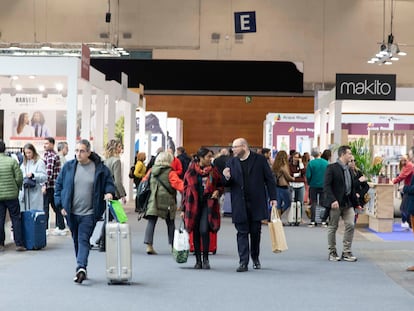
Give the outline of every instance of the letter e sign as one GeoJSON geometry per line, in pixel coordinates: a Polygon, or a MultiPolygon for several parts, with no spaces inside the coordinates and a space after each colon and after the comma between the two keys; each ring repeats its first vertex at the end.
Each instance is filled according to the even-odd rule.
{"type": "Polygon", "coordinates": [[[256,32],[256,18],[255,11],[250,11],[252,12],[236,12],[234,13],[235,19],[235,33],[245,33],[256,32]]]}

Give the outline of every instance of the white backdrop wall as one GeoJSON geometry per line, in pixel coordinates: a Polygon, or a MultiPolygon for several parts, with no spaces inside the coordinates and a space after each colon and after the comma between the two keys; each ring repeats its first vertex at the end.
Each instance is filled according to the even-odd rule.
{"type": "MultiPolygon", "coordinates": [[[[395,1],[393,33],[401,48],[409,54],[392,66],[369,65],[365,62],[379,50],[379,44],[383,39],[383,0],[290,0],[233,0],[229,1],[215,0],[140,0],[110,1],[112,17],[110,24],[105,22],[105,14],[108,10],[108,2],[100,0],[74,0],[69,2],[41,0],[0,1],[0,42],[110,42],[123,47],[132,48],[151,49],[155,59],[267,60],[283,60],[300,61],[304,63],[304,73],[305,89],[313,88],[315,84],[334,83],[336,73],[396,73],[399,86],[414,85],[411,69],[414,65],[414,40],[412,36],[414,1],[395,1]],[[236,40],[234,33],[234,12],[256,11],[257,33],[245,33],[242,40],[236,40]],[[220,40],[211,40],[212,33],[220,33],[220,40]],[[100,33],[109,33],[109,39],[101,39],[100,33]]],[[[385,36],[390,32],[390,0],[386,0],[385,25],[385,36]]]]}

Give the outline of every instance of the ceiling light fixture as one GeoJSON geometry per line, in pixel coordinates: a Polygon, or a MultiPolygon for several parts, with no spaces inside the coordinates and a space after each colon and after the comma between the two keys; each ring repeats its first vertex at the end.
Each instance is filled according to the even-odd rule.
{"type": "MultiPolygon", "coordinates": [[[[70,56],[81,57],[81,51],[82,43],[8,43],[0,42],[0,55],[13,56],[70,56]]],[[[109,43],[85,43],[90,49],[90,54],[91,58],[106,57],[116,57],[129,56],[129,52],[122,48],[117,47],[109,43]]]]}
{"type": "Polygon", "coordinates": [[[394,7],[394,0],[391,0],[391,7],[390,28],[390,32],[387,42],[385,42],[385,0],[383,0],[383,40],[380,46],[380,51],[376,55],[366,62],[370,64],[387,65],[392,65],[392,63],[399,60],[399,56],[404,56],[408,54],[400,50],[399,45],[395,42],[393,32],[394,7]]]}

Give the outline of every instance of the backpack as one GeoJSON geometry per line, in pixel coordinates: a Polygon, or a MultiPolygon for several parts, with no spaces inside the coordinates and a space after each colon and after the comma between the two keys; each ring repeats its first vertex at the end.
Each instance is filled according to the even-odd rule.
{"type": "Polygon", "coordinates": [[[134,174],[135,169],[135,165],[130,167],[129,176],[128,174],[129,178],[133,179],[136,178],[134,174]]]}
{"type": "Polygon", "coordinates": [[[138,207],[137,211],[138,215],[138,220],[140,220],[145,214],[147,209],[148,203],[151,193],[150,185],[151,173],[150,173],[147,180],[142,179],[140,182],[137,189],[138,207]]]}

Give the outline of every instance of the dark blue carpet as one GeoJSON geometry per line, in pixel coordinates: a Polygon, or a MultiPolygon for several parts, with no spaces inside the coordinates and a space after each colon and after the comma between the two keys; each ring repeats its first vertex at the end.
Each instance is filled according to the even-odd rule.
{"type": "Polygon", "coordinates": [[[394,223],[393,226],[393,232],[388,232],[384,233],[375,231],[370,229],[369,230],[385,241],[414,241],[414,235],[412,231],[408,229],[401,228],[401,224],[399,223],[394,223]]]}

